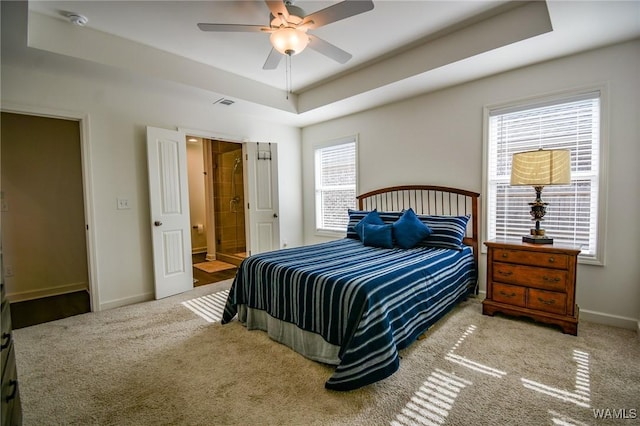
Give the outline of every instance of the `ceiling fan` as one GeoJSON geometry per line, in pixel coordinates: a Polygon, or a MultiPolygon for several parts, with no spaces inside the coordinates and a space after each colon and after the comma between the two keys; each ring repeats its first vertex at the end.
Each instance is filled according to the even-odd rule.
{"type": "Polygon", "coordinates": [[[203,31],[226,32],[253,32],[270,33],[272,48],[263,66],[265,70],[276,69],[283,55],[291,56],[300,53],[308,46],[312,49],[342,64],[346,63],[353,55],[324,40],[312,34],[308,34],[306,30],[313,29],[353,16],[366,12],[374,8],[373,0],[345,0],[308,15],[299,7],[295,6],[292,0],[264,0],[270,11],[270,26],[234,24],[200,23],[196,25],[203,31]]]}

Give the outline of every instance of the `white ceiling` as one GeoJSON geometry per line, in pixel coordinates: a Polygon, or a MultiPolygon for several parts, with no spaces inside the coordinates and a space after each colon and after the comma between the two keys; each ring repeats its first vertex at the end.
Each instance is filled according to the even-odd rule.
{"type": "MultiPolygon", "coordinates": [[[[302,126],[439,88],[557,57],[640,37],[640,1],[549,1],[545,2],[469,1],[408,1],[374,0],[374,10],[309,31],[351,53],[354,57],[344,66],[308,48],[291,60],[293,94],[287,99],[284,60],[276,70],[263,70],[262,66],[271,48],[268,34],[202,32],[195,25],[199,22],[268,25],[269,9],[263,1],[92,1],[29,1],[29,43],[31,47],[111,65],[137,72],[142,70],[136,60],[157,61],[154,76],[180,82],[211,92],[212,102],[224,96],[237,102],[231,108],[263,111],[275,119],[302,126]],[[74,27],[66,20],[70,13],[85,15],[89,20],[85,27],[74,27]],[[111,53],[103,47],[107,41],[116,51],[111,53]],[[180,75],[171,72],[172,65],[180,69],[180,75]]],[[[338,2],[298,0],[294,3],[309,14],[338,2]]]]}

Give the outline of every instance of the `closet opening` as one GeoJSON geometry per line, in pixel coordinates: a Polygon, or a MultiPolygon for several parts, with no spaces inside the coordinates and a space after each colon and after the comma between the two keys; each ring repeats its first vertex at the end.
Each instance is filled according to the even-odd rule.
{"type": "Polygon", "coordinates": [[[86,217],[81,124],[79,120],[2,111],[1,116],[1,179],[0,197],[2,201],[2,237],[0,248],[4,269],[4,282],[8,299],[11,303],[11,319],[14,330],[91,311],[90,274],[88,236],[88,221],[86,217]]]}

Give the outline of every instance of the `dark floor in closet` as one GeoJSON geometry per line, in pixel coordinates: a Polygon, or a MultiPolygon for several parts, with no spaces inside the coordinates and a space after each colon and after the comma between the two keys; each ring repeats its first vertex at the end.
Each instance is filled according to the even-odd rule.
{"type": "Polygon", "coordinates": [[[51,321],[88,312],[90,311],[89,293],[85,290],[71,293],[12,303],[10,304],[12,329],[17,329],[51,321]]]}
{"type": "MultiPolygon", "coordinates": [[[[64,318],[75,315],[90,312],[90,301],[88,292],[84,291],[70,293],[26,301],[10,303],[12,329],[17,329],[64,318]]],[[[194,283],[194,286],[199,286],[225,280],[235,276],[237,268],[222,271],[214,273],[207,273],[196,268],[193,268],[193,278],[199,281],[194,283]]],[[[192,256],[193,265],[205,261],[205,254],[196,254],[192,256]]]]}

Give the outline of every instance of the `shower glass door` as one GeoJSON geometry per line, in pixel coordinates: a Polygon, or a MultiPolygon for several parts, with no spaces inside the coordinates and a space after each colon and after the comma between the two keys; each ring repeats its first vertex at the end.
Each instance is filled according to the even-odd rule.
{"type": "Polygon", "coordinates": [[[244,209],[245,205],[242,148],[242,144],[214,140],[212,153],[214,158],[214,197],[215,219],[216,251],[217,257],[221,260],[231,261],[243,259],[246,255],[246,242],[244,209]]]}

